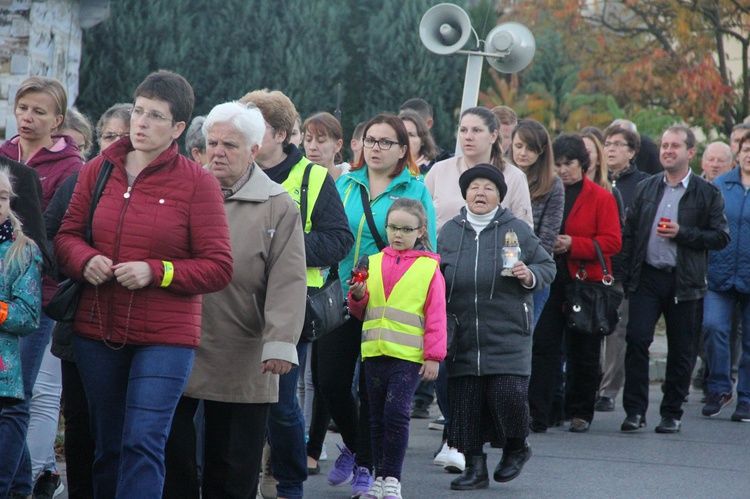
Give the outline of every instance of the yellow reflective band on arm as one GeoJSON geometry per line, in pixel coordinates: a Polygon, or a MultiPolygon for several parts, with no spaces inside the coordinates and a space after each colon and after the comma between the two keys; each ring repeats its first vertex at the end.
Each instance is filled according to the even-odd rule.
{"type": "Polygon", "coordinates": [[[174,268],[172,263],[168,261],[162,261],[164,268],[164,275],[160,287],[164,288],[168,287],[171,283],[173,279],[174,275],[174,268]]]}

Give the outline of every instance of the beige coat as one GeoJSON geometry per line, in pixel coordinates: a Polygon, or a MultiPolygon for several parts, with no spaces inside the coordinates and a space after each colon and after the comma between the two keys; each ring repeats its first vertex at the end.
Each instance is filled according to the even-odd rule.
{"type": "Polygon", "coordinates": [[[284,188],[270,180],[255,163],[249,181],[236,193],[225,201],[225,205],[234,260],[234,276],[230,285],[221,291],[203,296],[202,335],[185,395],[194,398],[233,403],[272,403],[278,401],[278,375],[261,374],[262,362],[271,359],[281,359],[297,365],[296,345],[303,326],[307,288],[304,241],[299,210],[284,188]]]}

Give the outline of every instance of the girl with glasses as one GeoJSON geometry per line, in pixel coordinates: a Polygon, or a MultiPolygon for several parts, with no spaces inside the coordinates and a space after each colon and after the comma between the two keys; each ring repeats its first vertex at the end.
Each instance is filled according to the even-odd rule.
{"type": "Polygon", "coordinates": [[[370,258],[369,276],[366,282],[350,282],[349,299],[352,314],[363,322],[361,354],[365,366],[366,382],[370,405],[370,435],[376,479],[363,497],[367,499],[401,499],[401,470],[408,443],[411,401],[419,380],[434,381],[437,377],[439,365],[445,356],[446,341],[445,283],[439,268],[439,257],[432,252],[427,229],[429,224],[425,210],[419,200],[400,198],[394,202],[388,211],[386,229],[389,246],[370,258]]]}

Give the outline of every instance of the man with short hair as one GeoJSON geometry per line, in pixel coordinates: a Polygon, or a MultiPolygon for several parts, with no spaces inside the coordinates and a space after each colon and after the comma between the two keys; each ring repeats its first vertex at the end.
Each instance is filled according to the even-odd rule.
{"type": "Polygon", "coordinates": [[[701,161],[701,167],[703,172],[702,177],[710,182],[720,175],[724,174],[731,170],[733,165],[734,155],[729,145],[723,142],[717,141],[709,144],[704,151],[701,161]]]}
{"type": "Polygon", "coordinates": [[[625,433],[645,427],[649,390],[649,347],[653,340],[655,326],[662,313],[665,317],[668,351],[664,392],[660,409],[661,421],[655,428],[657,433],[677,433],[681,430],[682,404],[689,390],[697,302],[706,292],[707,251],[722,249],[729,243],[729,236],[722,195],[716,187],[690,172],[689,162],[695,155],[695,136],[688,127],[672,126],[663,134],[660,150],[660,159],[664,172],[639,182],[624,228],[622,255],[625,293],[630,299],[629,320],[626,336],[625,379],[623,403],[627,416],[620,427],[625,433]]]}

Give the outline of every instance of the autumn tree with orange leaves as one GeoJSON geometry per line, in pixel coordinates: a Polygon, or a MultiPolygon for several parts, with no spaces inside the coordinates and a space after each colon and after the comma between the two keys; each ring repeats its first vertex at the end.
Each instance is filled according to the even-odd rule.
{"type": "Polygon", "coordinates": [[[533,32],[535,22],[540,22],[547,29],[553,26],[564,31],[564,43],[580,64],[579,82],[575,92],[612,95],[620,106],[634,112],[651,107],[661,108],[692,125],[708,130],[719,127],[727,134],[732,126],[750,114],[750,73],[748,66],[750,39],[750,1],[741,0],[530,0],[518,3],[513,15],[528,22],[533,32]],[[739,47],[740,69],[733,74],[730,70],[728,45],[739,47]]]}

